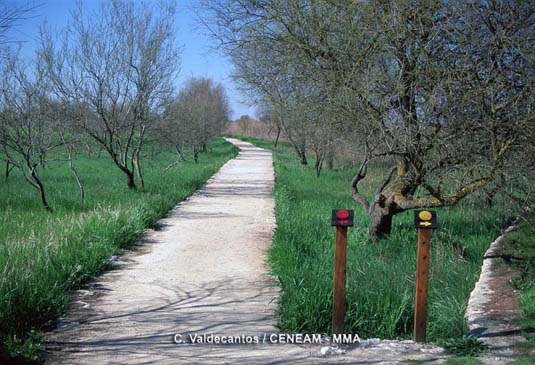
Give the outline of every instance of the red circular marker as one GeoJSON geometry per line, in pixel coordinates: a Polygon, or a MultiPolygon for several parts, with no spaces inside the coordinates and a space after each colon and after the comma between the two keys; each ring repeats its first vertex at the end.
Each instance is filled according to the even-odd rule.
{"type": "Polygon", "coordinates": [[[338,210],[336,213],[336,217],[340,219],[344,219],[348,218],[350,214],[349,211],[345,210],[338,210]]]}

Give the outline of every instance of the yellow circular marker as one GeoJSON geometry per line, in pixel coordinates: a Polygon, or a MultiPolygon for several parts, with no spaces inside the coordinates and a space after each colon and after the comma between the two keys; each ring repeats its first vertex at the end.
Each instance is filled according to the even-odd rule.
{"type": "Polygon", "coordinates": [[[432,219],[432,213],[428,211],[421,211],[419,214],[419,218],[422,220],[427,221],[431,219],[432,219]]]}

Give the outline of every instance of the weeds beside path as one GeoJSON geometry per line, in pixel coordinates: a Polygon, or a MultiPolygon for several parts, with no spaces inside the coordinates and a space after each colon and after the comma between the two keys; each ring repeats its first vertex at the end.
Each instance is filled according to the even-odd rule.
{"type": "Polygon", "coordinates": [[[238,142],[242,151],[236,159],[229,162],[201,189],[189,199],[179,205],[160,223],[161,229],[147,233],[142,239],[148,243],[142,253],[123,256],[128,262],[122,269],[105,273],[94,285],[79,293],[88,307],[71,311],[65,321],[67,325],[49,336],[50,363],[103,364],[113,363],[144,364],[148,363],[251,364],[318,364],[383,362],[395,364],[410,360],[423,360],[430,364],[444,358],[443,350],[431,345],[414,344],[410,341],[384,341],[346,347],[346,355],[322,357],[319,349],[327,344],[303,345],[276,343],[278,332],[274,325],[276,316],[278,291],[269,275],[266,260],[273,228],[273,170],[270,153],[242,142],[238,142]],[[205,335],[220,338],[234,338],[229,344],[193,343],[191,339],[205,335]]]}
{"type": "MultiPolygon", "coordinates": [[[[323,172],[320,178],[315,177],[313,169],[301,166],[289,147],[280,144],[274,149],[268,141],[244,138],[263,147],[272,148],[274,152],[276,180],[275,190],[277,227],[270,256],[270,262],[273,273],[278,276],[282,290],[280,317],[280,329],[286,332],[330,333],[331,320],[332,282],[334,233],[329,220],[332,209],[355,208],[355,227],[348,232],[346,315],[345,332],[357,333],[364,338],[377,337],[385,339],[412,338],[417,232],[413,227],[412,211],[395,216],[392,235],[376,245],[367,238],[368,217],[350,196],[349,185],[355,171],[352,167],[323,172]]],[[[457,206],[438,210],[439,229],[433,232],[430,262],[429,298],[427,338],[431,341],[441,342],[452,338],[462,340],[468,331],[464,315],[469,296],[479,276],[483,256],[490,243],[499,235],[509,217],[505,206],[508,201],[498,201],[491,209],[474,198],[466,198],[457,206]]],[[[384,176],[384,166],[369,166],[368,176],[377,180],[384,176]]],[[[374,182],[363,181],[363,191],[371,196],[374,182]]]]}
{"type": "Polygon", "coordinates": [[[0,180],[0,290],[0,351],[12,356],[21,355],[37,359],[42,348],[40,344],[40,331],[52,325],[57,317],[65,310],[69,290],[94,277],[107,267],[107,261],[110,256],[135,243],[136,237],[162,217],[178,202],[192,194],[226,161],[237,154],[236,148],[220,139],[211,143],[212,153],[202,155],[198,164],[186,162],[162,175],[162,170],[176,157],[170,153],[155,154],[144,166],[147,188],[140,192],[129,191],[124,187],[123,178],[108,158],[95,159],[79,156],[76,163],[85,186],[87,198],[84,207],[79,204],[77,187],[65,162],[50,163],[43,174],[49,188],[50,203],[54,206],[54,213],[50,214],[44,211],[35,197],[35,191],[18,176],[13,173],[7,182],[0,180]]]}

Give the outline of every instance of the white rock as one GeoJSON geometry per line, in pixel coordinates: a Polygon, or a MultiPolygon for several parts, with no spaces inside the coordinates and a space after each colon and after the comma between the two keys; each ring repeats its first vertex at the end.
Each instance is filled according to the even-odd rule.
{"type": "Polygon", "coordinates": [[[84,296],[90,296],[94,294],[94,292],[90,290],[81,289],[77,291],[79,295],[83,297],[84,296]]]}
{"type": "Polygon", "coordinates": [[[57,324],[57,328],[64,328],[78,325],[81,323],[77,322],[60,322],[57,324]]]}
{"type": "Polygon", "coordinates": [[[326,346],[327,347],[322,347],[320,350],[322,356],[334,355],[345,354],[346,352],[338,347],[326,346]]]}
{"type": "Polygon", "coordinates": [[[378,338],[370,338],[372,339],[361,340],[360,345],[360,346],[367,347],[373,346],[378,344],[382,341],[378,338]]]}
{"type": "Polygon", "coordinates": [[[78,301],[74,302],[79,304],[84,308],[88,308],[91,306],[87,303],[82,301],[78,301]]]}

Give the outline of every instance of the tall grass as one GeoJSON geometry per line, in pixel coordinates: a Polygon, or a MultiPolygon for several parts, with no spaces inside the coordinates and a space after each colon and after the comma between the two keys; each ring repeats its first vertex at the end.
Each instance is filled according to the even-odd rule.
{"type": "Polygon", "coordinates": [[[189,196],[197,189],[230,158],[237,154],[237,148],[220,139],[210,142],[213,153],[201,154],[199,163],[185,162],[163,174],[163,169],[177,157],[170,153],[161,153],[145,158],[144,168],[146,183],[145,190],[138,192],[128,190],[124,177],[107,157],[97,159],[78,156],[75,162],[86,189],[86,201],[83,206],[79,200],[78,188],[66,162],[52,162],[41,172],[54,213],[47,213],[41,206],[36,191],[22,179],[19,174],[12,173],[8,181],[0,180],[0,341],[0,354],[2,349],[2,342],[11,342],[14,337],[22,338],[53,323],[66,307],[68,290],[88,279],[95,277],[105,266],[109,256],[134,243],[137,236],[163,216],[178,202],[189,196]]]}
{"type": "Polygon", "coordinates": [[[520,305],[522,312],[522,317],[520,323],[521,327],[525,330],[525,334],[535,346],[535,335],[533,331],[535,328],[535,215],[533,214],[524,216],[519,223],[516,231],[509,233],[505,236],[506,244],[506,250],[505,254],[516,258],[516,260],[509,263],[515,268],[517,273],[512,282],[513,287],[520,292],[520,305]]]}
{"type": "MultiPolygon", "coordinates": [[[[279,326],[284,332],[327,333],[331,332],[333,263],[334,259],[334,228],[330,227],[331,209],[355,209],[355,226],[348,231],[345,333],[358,333],[361,337],[408,338],[412,336],[417,244],[417,230],[413,228],[413,212],[405,212],[395,216],[391,235],[379,243],[372,243],[367,237],[369,218],[351,197],[349,187],[354,171],[349,169],[322,172],[321,178],[316,177],[313,169],[301,166],[290,149],[284,145],[274,150],[276,181],[275,193],[277,227],[269,257],[272,271],[279,279],[282,290],[279,326]]],[[[438,209],[439,228],[432,233],[428,306],[428,339],[434,341],[447,338],[461,338],[466,330],[464,315],[469,295],[478,278],[484,252],[499,233],[509,215],[500,202],[490,210],[475,197],[464,201],[456,207],[438,209]]],[[[362,183],[362,190],[370,197],[383,173],[382,167],[370,166],[368,174],[371,179],[362,183]]],[[[266,141],[247,139],[265,148],[273,148],[266,141]]]]}

